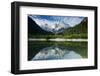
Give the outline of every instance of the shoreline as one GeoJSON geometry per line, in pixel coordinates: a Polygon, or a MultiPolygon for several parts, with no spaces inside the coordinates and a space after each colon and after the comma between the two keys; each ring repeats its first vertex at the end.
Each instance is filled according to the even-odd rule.
{"type": "Polygon", "coordinates": [[[29,38],[28,41],[58,41],[56,42],[61,41],[69,41],[82,42],[87,42],[89,40],[87,39],[70,39],[58,38],[47,39],[43,38],[35,39],[37,38],[29,38]]]}

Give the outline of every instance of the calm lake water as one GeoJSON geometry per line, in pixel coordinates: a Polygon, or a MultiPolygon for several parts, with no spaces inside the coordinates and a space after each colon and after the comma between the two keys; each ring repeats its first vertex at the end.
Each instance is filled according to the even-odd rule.
{"type": "Polygon", "coordinates": [[[69,41],[71,42],[67,41],[62,42],[64,41],[60,42],[48,41],[28,41],[28,59],[29,61],[33,61],[36,60],[34,61],[39,60],[52,60],[67,59],[78,59],[87,58],[88,56],[88,47],[87,49],[88,43],[86,42],[75,42],[69,41]]]}

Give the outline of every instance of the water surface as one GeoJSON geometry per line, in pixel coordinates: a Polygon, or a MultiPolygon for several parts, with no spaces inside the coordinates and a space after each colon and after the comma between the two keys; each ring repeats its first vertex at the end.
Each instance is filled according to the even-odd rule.
{"type": "Polygon", "coordinates": [[[34,61],[39,60],[53,60],[68,59],[81,59],[89,57],[87,56],[88,54],[87,42],[71,42],[67,41],[63,42],[47,41],[28,41],[28,59],[29,61],[33,61],[36,60],[34,61]]]}

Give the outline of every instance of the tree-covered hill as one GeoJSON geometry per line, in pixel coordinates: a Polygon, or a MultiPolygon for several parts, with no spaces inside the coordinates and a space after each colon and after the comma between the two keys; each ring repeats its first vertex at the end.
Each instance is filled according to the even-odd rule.
{"type": "Polygon", "coordinates": [[[38,23],[37,25],[35,21],[33,21],[29,16],[28,18],[28,35],[30,38],[33,34],[33,36],[38,35],[48,35],[53,33],[51,32],[50,32],[43,30],[39,25],[38,27],[38,23]]]}
{"type": "Polygon", "coordinates": [[[69,28],[64,30],[63,35],[69,35],[71,37],[77,37],[81,38],[79,37],[83,38],[87,38],[88,32],[88,22],[87,18],[84,18],[82,22],[80,24],[73,26],[75,27],[71,27],[69,28]]]}

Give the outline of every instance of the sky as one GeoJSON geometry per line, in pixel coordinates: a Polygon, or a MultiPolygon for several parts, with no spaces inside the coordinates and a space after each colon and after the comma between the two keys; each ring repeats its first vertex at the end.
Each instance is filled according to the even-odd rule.
{"type": "Polygon", "coordinates": [[[35,22],[41,26],[42,25],[47,24],[51,26],[52,28],[54,24],[58,24],[61,23],[65,24],[65,27],[67,27],[67,25],[71,26],[72,27],[80,23],[84,18],[85,17],[75,16],[59,16],[45,15],[29,15],[34,21],[35,19],[35,22]]]}

